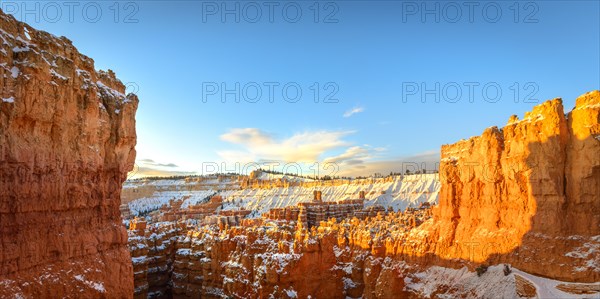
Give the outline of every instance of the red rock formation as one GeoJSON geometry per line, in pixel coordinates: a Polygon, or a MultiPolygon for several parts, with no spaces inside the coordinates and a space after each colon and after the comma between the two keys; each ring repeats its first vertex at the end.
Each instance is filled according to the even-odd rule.
{"type": "Polygon", "coordinates": [[[138,103],[136,95],[124,96],[125,87],[111,72],[95,71],[93,60],[79,53],[68,39],[37,30],[0,11],[0,113],[0,297],[24,295],[37,298],[56,297],[96,297],[125,298],[133,295],[133,274],[127,244],[127,237],[119,212],[121,186],[134,162],[136,137],[134,118],[138,103]]]}
{"type": "Polygon", "coordinates": [[[292,294],[296,294],[297,298],[305,298],[309,295],[330,298],[341,297],[344,292],[341,277],[330,270],[337,264],[333,248],[337,242],[334,233],[325,233],[318,237],[308,238],[298,241],[292,239],[293,226],[285,227],[255,228],[234,228],[222,231],[206,229],[189,233],[187,237],[179,241],[173,277],[174,298],[180,298],[217,295],[232,295],[247,298],[268,298],[270,294],[277,298],[294,298],[292,294]]]}
{"type": "Polygon", "coordinates": [[[306,227],[318,226],[319,223],[330,218],[335,218],[339,219],[346,218],[357,217],[362,219],[368,216],[374,216],[381,211],[385,211],[384,207],[377,205],[364,210],[364,200],[359,199],[357,200],[345,200],[337,202],[325,202],[321,201],[303,202],[296,206],[290,206],[283,208],[276,208],[272,209],[260,216],[265,219],[292,221],[298,220],[306,227]]]}
{"type": "Polygon", "coordinates": [[[566,202],[567,214],[565,220],[569,230],[575,234],[590,235],[598,234],[600,229],[600,126],[600,92],[594,91],[579,97],[576,102],[576,106],[568,115],[569,144],[566,148],[567,155],[565,172],[566,178],[566,198],[571,199],[566,202]]]}
{"type": "Polygon", "coordinates": [[[364,294],[364,298],[389,298],[406,295],[403,290],[404,284],[402,273],[405,269],[400,261],[392,259],[385,241],[395,234],[402,234],[415,227],[407,223],[414,217],[420,225],[429,215],[428,210],[424,209],[401,213],[379,214],[375,217],[362,220],[355,218],[338,223],[332,219],[308,230],[291,222],[265,219],[251,226],[220,228],[216,226],[207,226],[191,231],[178,239],[173,272],[173,298],[187,298],[225,296],[248,298],[306,298],[310,296],[318,298],[334,298],[359,297],[364,294]]]}
{"type": "Polygon", "coordinates": [[[183,222],[163,222],[152,224],[146,228],[146,221],[141,218],[137,218],[131,221],[130,228],[128,232],[129,244],[134,270],[134,298],[171,298],[171,278],[173,270],[173,265],[175,258],[177,236],[182,233],[185,223],[183,222]]]}
{"type": "Polygon", "coordinates": [[[600,118],[600,92],[595,91],[584,95],[577,100],[575,109],[565,117],[561,100],[557,99],[538,105],[520,121],[513,115],[504,129],[488,128],[480,136],[442,147],[440,174],[442,185],[439,201],[439,208],[435,210],[434,218],[424,226],[427,230],[413,240],[428,245],[422,251],[448,259],[456,258],[477,263],[492,263],[507,262],[530,273],[567,281],[600,281],[600,270],[596,266],[599,259],[586,251],[578,252],[578,248],[600,242],[600,118]]]}

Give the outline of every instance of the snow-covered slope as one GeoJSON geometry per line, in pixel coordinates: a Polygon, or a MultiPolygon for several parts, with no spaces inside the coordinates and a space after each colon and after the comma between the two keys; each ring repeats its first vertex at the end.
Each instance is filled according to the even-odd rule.
{"type": "Polygon", "coordinates": [[[154,186],[158,188],[163,187],[180,186],[180,187],[199,184],[196,182],[187,182],[183,179],[175,180],[165,179],[163,180],[140,181],[126,181],[123,185],[123,189],[135,188],[145,186],[154,186]]]}
{"type": "Polygon", "coordinates": [[[437,173],[423,175],[397,176],[387,182],[383,179],[376,179],[374,183],[369,183],[369,180],[356,181],[336,186],[323,186],[307,187],[293,186],[288,188],[254,189],[232,190],[219,193],[229,202],[224,205],[224,210],[242,207],[251,210],[257,210],[262,213],[274,208],[280,208],[312,200],[314,190],[322,190],[323,201],[339,201],[349,199],[357,199],[360,191],[365,191],[367,201],[364,205],[369,206],[377,204],[387,207],[391,207],[395,210],[403,210],[411,206],[417,206],[422,202],[437,203],[438,194],[440,185],[437,173]]]}
{"type": "Polygon", "coordinates": [[[257,179],[264,180],[268,180],[281,179],[285,180],[289,182],[303,182],[314,181],[314,179],[307,178],[295,176],[294,175],[278,174],[269,173],[265,172],[261,172],[257,179]]]}
{"type": "Polygon", "coordinates": [[[169,201],[172,199],[176,201],[183,201],[181,208],[186,208],[190,205],[194,205],[208,198],[217,192],[210,190],[201,190],[199,191],[160,191],[154,192],[153,196],[138,199],[133,201],[128,204],[132,215],[137,216],[141,213],[143,213],[159,209],[163,204],[169,206],[169,201]]]}
{"type": "Polygon", "coordinates": [[[600,283],[587,284],[581,283],[567,283],[537,276],[521,271],[515,268],[510,268],[511,272],[505,275],[504,270],[504,265],[495,265],[489,267],[486,272],[479,276],[475,272],[471,272],[465,267],[461,269],[454,269],[435,266],[429,268],[425,271],[407,276],[404,280],[407,290],[415,292],[424,298],[522,298],[518,293],[517,275],[533,287],[529,292],[537,294],[532,298],[598,298],[599,293],[591,294],[576,294],[559,290],[556,286],[565,285],[575,288],[587,287],[593,289],[600,289],[600,283]]]}
{"type": "Polygon", "coordinates": [[[340,184],[339,181],[332,185],[333,181],[319,181],[282,175],[262,173],[260,180],[284,178],[290,182],[297,178],[295,186],[271,188],[251,188],[239,189],[236,181],[226,181],[210,180],[187,182],[183,180],[160,180],[144,182],[127,182],[123,188],[146,188],[153,185],[155,192],[151,195],[128,202],[132,215],[136,216],[142,213],[158,209],[164,204],[168,204],[170,199],[183,200],[182,208],[186,208],[189,204],[194,204],[219,190],[225,201],[224,210],[235,209],[240,207],[257,212],[252,214],[257,216],[273,208],[280,208],[310,201],[313,197],[313,191],[320,190],[324,201],[340,201],[348,199],[358,199],[360,191],[365,191],[367,200],[365,206],[379,205],[392,208],[396,211],[418,206],[422,202],[437,203],[438,194],[440,186],[438,174],[399,176],[388,178],[353,180],[340,184]],[[226,186],[231,188],[222,188],[226,186]]]}

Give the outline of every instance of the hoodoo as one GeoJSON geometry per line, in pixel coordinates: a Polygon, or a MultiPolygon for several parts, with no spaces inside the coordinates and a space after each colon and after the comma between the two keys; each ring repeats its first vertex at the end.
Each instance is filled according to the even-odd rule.
{"type": "Polygon", "coordinates": [[[106,297],[121,298],[133,297],[133,272],[127,244],[127,236],[119,211],[121,187],[127,173],[134,166],[136,141],[135,118],[138,100],[134,94],[124,95],[125,87],[112,71],[95,71],[93,59],[79,53],[68,39],[37,30],[0,11],[0,160],[0,297],[21,296],[39,298],[70,296],[74,298],[106,297]]]}

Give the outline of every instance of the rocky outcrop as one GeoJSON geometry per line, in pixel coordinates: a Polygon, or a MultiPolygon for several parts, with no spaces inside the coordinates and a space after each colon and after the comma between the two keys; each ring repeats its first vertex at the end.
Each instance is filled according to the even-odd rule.
{"type": "MultiPolygon", "coordinates": [[[[334,298],[358,297],[371,298],[389,298],[405,295],[403,274],[409,267],[403,262],[394,258],[393,239],[398,239],[430,217],[430,209],[420,209],[402,213],[380,213],[374,217],[346,219],[340,222],[331,219],[309,229],[300,222],[283,220],[257,219],[256,223],[233,227],[205,226],[190,230],[178,237],[172,275],[172,294],[174,298],[186,298],[230,296],[245,298],[334,298]]],[[[141,290],[146,283],[137,281],[141,290]]]]}
{"type": "Polygon", "coordinates": [[[506,262],[527,272],[560,280],[589,282],[600,280],[599,257],[589,248],[600,246],[600,92],[594,91],[577,98],[575,109],[565,116],[561,99],[551,100],[537,106],[521,120],[514,115],[503,129],[492,127],[485,130],[482,135],[442,147],[440,172],[441,188],[438,207],[434,212],[434,218],[424,225],[424,232],[412,239],[427,245],[422,251],[447,260],[458,259],[469,262],[494,264],[506,262]]]}
{"type": "Polygon", "coordinates": [[[121,185],[134,162],[136,138],[135,117],[138,101],[135,95],[124,95],[125,87],[112,72],[95,71],[93,59],[79,53],[68,39],[37,30],[0,12],[0,166],[0,297],[19,296],[41,298],[70,296],[75,298],[96,297],[127,298],[133,295],[133,273],[127,245],[127,235],[119,213],[121,185]]]}
{"type": "Polygon", "coordinates": [[[146,228],[146,223],[143,219],[137,218],[131,221],[129,233],[129,249],[131,253],[134,271],[134,298],[170,298],[171,292],[171,275],[173,271],[173,263],[175,258],[176,240],[181,231],[184,227],[177,226],[174,222],[165,222],[155,223],[146,228]]]}
{"type": "Polygon", "coordinates": [[[567,154],[565,167],[566,187],[565,194],[567,199],[565,208],[566,212],[564,223],[569,231],[576,234],[589,235],[600,234],[600,91],[596,91],[585,94],[577,99],[575,108],[569,113],[567,122],[569,142],[565,150],[567,154]]]}

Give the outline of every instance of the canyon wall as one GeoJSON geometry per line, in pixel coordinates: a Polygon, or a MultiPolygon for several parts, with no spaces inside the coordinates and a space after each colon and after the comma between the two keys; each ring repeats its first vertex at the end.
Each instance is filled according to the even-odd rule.
{"type": "MultiPolygon", "coordinates": [[[[217,297],[230,296],[246,298],[305,298],[309,296],[332,298],[405,298],[440,295],[463,297],[524,297],[523,284],[534,294],[548,288],[556,296],[572,296],[585,289],[595,296],[600,288],[600,225],[600,92],[594,91],[580,97],[572,111],[565,116],[560,98],[537,105],[520,120],[513,115],[505,128],[490,127],[479,136],[441,147],[441,156],[439,204],[430,209],[429,205],[400,212],[381,211],[357,218],[342,213],[338,219],[319,217],[320,222],[307,226],[300,213],[288,215],[294,208],[272,209],[261,218],[241,221],[239,225],[188,225],[184,222],[159,222],[146,227],[145,220],[133,220],[129,236],[135,271],[136,297],[173,298],[217,297]],[[540,280],[540,276],[558,280],[568,292],[559,294],[555,287],[532,285],[531,280],[540,280]],[[470,271],[481,265],[502,265],[490,267],[491,274],[481,276],[470,271]],[[592,284],[570,284],[564,282],[596,282],[592,284]],[[469,286],[462,280],[468,276],[469,286]],[[497,285],[490,288],[490,281],[497,285]]],[[[326,198],[337,199],[353,195],[358,189],[334,193],[326,198]]],[[[415,186],[430,186],[414,181],[415,186]]],[[[362,186],[368,191],[374,188],[362,186]]]]}
{"type": "Polygon", "coordinates": [[[133,295],[133,272],[127,244],[127,235],[119,213],[121,186],[134,162],[136,141],[135,114],[139,99],[134,95],[124,95],[125,87],[112,72],[95,71],[93,59],[79,53],[68,39],[37,30],[0,11],[0,160],[0,297],[95,297],[128,298],[133,295]]]}
{"type": "Polygon", "coordinates": [[[482,135],[442,147],[440,173],[441,187],[438,207],[434,211],[434,218],[422,228],[427,232],[413,239],[427,245],[422,251],[448,260],[459,259],[472,262],[493,264],[505,262],[530,273],[567,281],[600,281],[600,259],[593,249],[600,247],[600,92],[594,91],[577,98],[575,107],[567,116],[564,112],[561,99],[555,99],[538,105],[521,120],[513,115],[503,129],[492,127],[485,130],[482,135]]]}

